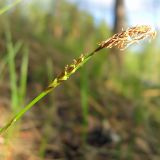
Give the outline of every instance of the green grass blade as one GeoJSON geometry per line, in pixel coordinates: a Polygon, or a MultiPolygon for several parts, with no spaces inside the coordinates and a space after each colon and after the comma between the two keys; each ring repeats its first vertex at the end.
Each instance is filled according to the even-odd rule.
{"type": "Polygon", "coordinates": [[[18,95],[17,88],[18,90],[17,85],[17,78],[15,65],[14,52],[14,48],[12,43],[10,39],[10,36],[7,44],[8,56],[8,60],[9,70],[10,78],[11,94],[11,101],[13,109],[13,110],[15,109],[17,104],[18,104],[18,95]]]}
{"type": "Polygon", "coordinates": [[[4,7],[1,9],[0,10],[0,15],[1,15],[9,10],[15,6],[23,0],[16,0],[16,1],[9,5],[4,7]]]}
{"type": "Polygon", "coordinates": [[[14,47],[14,59],[21,48],[23,44],[23,42],[22,41],[18,41],[18,43],[17,41],[14,47]]]}
{"type": "Polygon", "coordinates": [[[28,49],[26,46],[24,49],[24,54],[22,58],[21,73],[20,79],[19,94],[19,105],[23,105],[26,92],[27,75],[28,69],[28,49]]]}

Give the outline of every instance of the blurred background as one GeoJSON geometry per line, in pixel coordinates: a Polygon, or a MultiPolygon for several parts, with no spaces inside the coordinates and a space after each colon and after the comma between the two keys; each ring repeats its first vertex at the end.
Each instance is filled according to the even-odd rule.
{"type": "MultiPolygon", "coordinates": [[[[149,44],[148,41],[140,42],[124,51],[120,51],[115,49],[105,49],[98,54],[69,79],[37,104],[17,123],[2,137],[0,137],[0,160],[92,160],[156,160],[160,159],[160,71],[159,41],[158,37],[149,44]]],[[[5,13],[0,16],[0,128],[16,113],[20,110],[46,87],[63,69],[66,64],[70,64],[74,58],[78,57],[82,53],[88,53],[97,47],[99,42],[105,40],[114,34],[131,26],[140,25],[150,25],[159,30],[160,16],[160,0],[68,0],[24,0],[5,13]]],[[[0,8],[12,4],[15,0],[4,0],[0,2],[0,8]]]]}

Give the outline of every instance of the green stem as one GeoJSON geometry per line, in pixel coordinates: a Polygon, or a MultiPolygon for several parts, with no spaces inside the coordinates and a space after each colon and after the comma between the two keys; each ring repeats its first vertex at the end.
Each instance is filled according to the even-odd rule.
{"type": "MultiPolygon", "coordinates": [[[[153,38],[155,36],[156,32],[150,32],[150,27],[146,26],[142,26],[138,27],[134,27],[129,30],[124,31],[118,34],[113,35],[110,39],[107,40],[102,42],[99,46],[99,47],[89,54],[85,56],[83,55],[76,60],[70,65],[69,66],[67,65],[64,70],[58,77],[54,79],[50,85],[36,97],[27,105],[10,120],[4,127],[0,128],[0,135],[10,127],[25,114],[28,110],[32,108],[34,104],[35,104],[53,90],[64,81],[66,80],[73,74],[81,67],[92,57],[99,51],[104,48],[109,48],[116,47],[116,46],[120,49],[124,49],[128,47],[131,43],[133,41],[134,43],[138,41],[136,40],[140,40],[148,37],[149,36],[153,38]],[[132,41],[128,40],[128,38],[131,38],[132,41]],[[148,30],[149,28],[149,32],[148,30]]],[[[0,10],[0,15],[2,12],[2,10],[0,10]]],[[[20,0],[15,1],[18,3],[20,0]]]]}
{"type": "MultiPolygon", "coordinates": [[[[16,122],[30,109],[39,101],[58,86],[59,85],[62,83],[58,83],[56,80],[55,82],[56,78],[53,82],[53,84],[51,88],[49,89],[47,89],[42,92],[37,96],[27,105],[12,118],[4,127],[0,128],[0,134],[4,133],[8,128],[9,128],[16,122]]],[[[95,51],[91,53],[86,56],[85,57],[84,61],[75,68],[75,71],[79,69],[84,64],[94,55],[95,51]]],[[[69,75],[68,73],[68,77],[67,80],[72,74],[74,73],[70,73],[69,75]]]]}
{"type": "Polygon", "coordinates": [[[41,99],[49,93],[49,92],[44,91],[41,93],[36,97],[27,105],[18,113],[2,128],[0,130],[0,134],[2,134],[4,132],[10,127],[18,120],[31,108],[32,108],[34,104],[35,104],[41,99]]]}

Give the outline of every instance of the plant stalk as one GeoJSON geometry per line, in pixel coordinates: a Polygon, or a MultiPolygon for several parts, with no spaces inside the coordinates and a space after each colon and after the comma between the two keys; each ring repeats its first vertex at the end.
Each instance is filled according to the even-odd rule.
{"type": "Polygon", "coordinates": [[[142,40],[148,38],[154,38],[156,35],[156,33],[150,26],[144,25],[140,26],[138,26],[129,28],[125,31],[123,31],[114,35],[110,38],[100,43],[98,49],[97,47],[94,51],[87,55],[83,55],[83,54],[77,59],[76,60],[74,59],[72,64],[66,66],[62,73],[55,78],[44,91],[43,91],[37,96],[27,105],[12,118],[4,127],[0,128],[0,134],[4,133],[8,128],[9,128],[16,122],[30,109],[39,101],[63,82],[64,81],[65,81],[73,74],[82,66],[92,57],[99,51],[104,48],[109,48],[116,47],[122,50],[126,49],[129,46],[134,43],[137,43],[137,41],[142,40]]]}

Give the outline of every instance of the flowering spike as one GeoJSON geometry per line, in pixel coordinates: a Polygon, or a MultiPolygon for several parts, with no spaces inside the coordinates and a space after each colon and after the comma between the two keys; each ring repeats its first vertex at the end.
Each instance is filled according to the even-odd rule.
{"type": "Polygon", "coordinates": [[[128,29],[124,31],[123,29],[122,32],[118,33],[114,35],[110,38],[106,40],[101,42],[99,45],[100,49],[105,48],[109,48],[116,47],[121,50],[123,50],[130,46],[131,44],[136,43],[140,40],[143,40],[147,38],[151,38],[151,39],[155,38],[156,34],[156,32],[151,26],[145,25],[141,25],[143,26],[137,26],[129,28],[128,29]]]}

